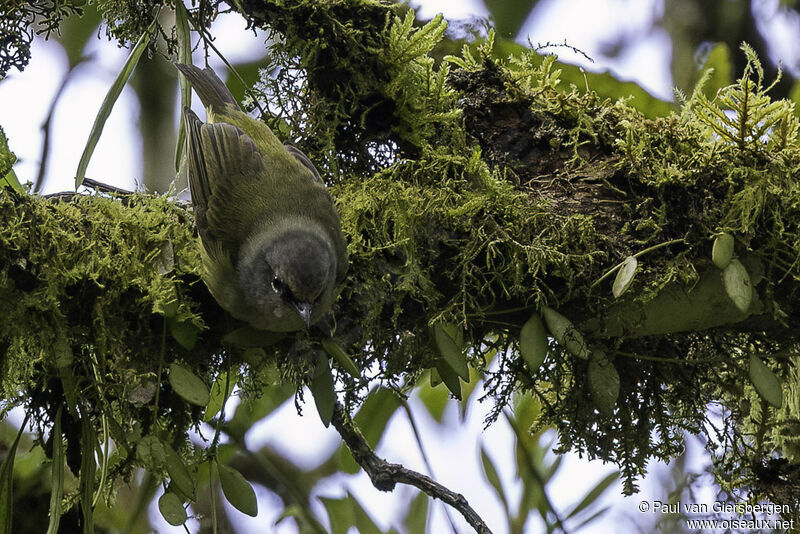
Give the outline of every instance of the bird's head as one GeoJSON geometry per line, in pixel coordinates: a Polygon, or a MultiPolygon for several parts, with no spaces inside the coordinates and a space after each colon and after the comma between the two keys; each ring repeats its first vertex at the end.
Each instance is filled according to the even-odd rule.
{"type": "MultiPolygon", "coordinates": [[[[334,255],[328,242],[309,229],[299,228],[282,232],[262,243],[259,253],[251,261],[255,264],[240,270],[240,275],[252,280],[251,275],[261,279],[257,286],[262,290],[250,295],[245,290],[245,298],[264,312],[279,316],[290,314],[297,314],[307,329],[327,311],[336,277],[336,264],[334,255]]],[[[250,287],[242,279],[242,288],[250,287]]],[[[287,321],[293,321],[287,317],[287,321]]]]}

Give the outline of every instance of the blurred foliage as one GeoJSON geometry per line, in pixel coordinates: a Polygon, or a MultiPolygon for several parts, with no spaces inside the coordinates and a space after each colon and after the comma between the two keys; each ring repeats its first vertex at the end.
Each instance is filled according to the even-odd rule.
{"type": "MultiPolygon", "coordinates": [[[[788,326],[799,319],[800,208],[798,122],[793,104],[769,96],[779,88],[750,47],[741,55],[729,45],[714,45],[702,62],[715,71],[689,81],[679,107],[673,107],[605,74],[589,74],[496,36],[494,31],[454,47],[442,18],[418,22],[406,6],[374,1],[237,1],[232,6],[270,33],[270,58],[247,102],[270,112],[263,117],[281,136],[300,145],[329,178],[350,243],[351,274],[336,310],[336,340],[364,371],[358,380],[333,365],[336,388],[370,444],[376,446],[406,395],[417,395],[436,421],[445,421],[450,395],[460,398],[462,417],[477,390],[495,403],[489,422],[502,417],[514,431],[520,499],[514,503],[489,450],[479,452],[484,475],[506,512],[510,532],[523,532],[536,516],[548,529],[579,528],[604,512],[593,505],[618,477],[608,476],[567,509],[550,502],[546,489],[562,460],[548,458],[544,435],[555,427],[559,453],[571,450],[620,465],[624,491],[633,492],[649,461],[680,455],[684,431],[709,434],[725,490],[792,503],[797,499],[800,377],[796,374],[797,332],[788,326]],[[750,309],[736,311],[710,258],[711,238],[723,232],[735,235],[735,250],[755,291],[750,309]],[[557,308],[573,338],[549,339],[546,361],[534,370],[521,357],[520,327],[536,315],[557,308]],[[589,348],[607,355],[618,384],[611,408],[598,406],[592,364],[580,357],[589,348]],[[785,392],[782,407],[763,403],[744,362],[760,353],[785,392]],[[617,300],[602,282],[633,254],[641,258],[629,291],[617,300]],[[728,408],[723,427],[714,433],[705,407],[715,401],[728,408]],[[448,333],[450,353],[437,342],[436,332],[448,333]]],[[[196,511],[221,510],[219,490],[209,485],[211,466],[230,465],[278,496],[302,532],[379,531],[368,511],[349,493],[323,497],[327,519],[318,517],[312,506],[325,479],[358,470],[343,447],[308,470],[267,448],[251,452],[243,442],[246,431],[294,395],[298,408],[319,350],[319,335],[264,339],[227,321],[200,281],[190,214],[167,199],[142,196],[44,198],[0,191],[0,297],[12,305],[0,311],[3,409],[22,405],[34,419],[34,434],[46,458],[52,455],[51,425],[58,406],[64,405],[65,468],[82,481],[65,487],[65,524],[79,524],[77,503],[97,500],[97,525],[142,525],[142,511],[159,482],[196,511]],[[150,473],[133,507],[115,507],[116,484],[141,466],[150,473]],[[212,423],[214,435],[203,447],[188,441],[187,432],[202,420],[212,423]],[[216,414],[235,383],[241,401],[232,414],[216,414]],[[189,375],[190,389],[165,370],[177,361],[189,375]],[[198,403],[195,393],[206,388],[212,400],[198,403]]],[[[23,67],[32,30],[55,31],[63,18],[86,7],[73,3],[14,4],[0,24],[13,20],[9,64],[23,67]]],[[[124,43],[135,41],[169,2],[98,2],[88,24],[95,28],[101,15],[106,33],[124,43]]],[[[163,115],[164,95],[174,86],[140,65],[139,97],[163,115]]],[[[500,31],[512,36],[536,2],[513,6],[487,1],[500,31]]],[[[413,532],[424,531],[427,499],[411,495],[401,524],[413,532]]],[[[215,1],[198,1],[188,12],[193,28],[204,32],[221,6],[215,1]]],[[[157,20],[158,50],[173,55],[180,44],[166,19],[157,20]]],[[[80,62],[89,31],[64,41],[71,67],[80,62]]],[[[148,150],[154,176],[172,162],[156,156],[148,150]]],[[[154,143],[165,124],[160,118],[145,128],[154,143]]]]}

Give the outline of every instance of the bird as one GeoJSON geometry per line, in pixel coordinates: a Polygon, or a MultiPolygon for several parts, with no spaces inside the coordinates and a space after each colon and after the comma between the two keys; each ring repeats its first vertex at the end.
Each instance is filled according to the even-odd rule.
{"type": "Polygon", "coordinates": [[[244,113],[229,90],[212,69],[176,63],[176,67],[189,81],[206,109],[207,122],[203,123],[188,106],[183,112],[186,128],[186,162],[190,193],[201,245],[202,277],[212,296],[231,315],[257,329],[279,332],[290,332],[309,329],[329,312],[336,295],[336,288],[344,282],[348,266],[346,243],[337,209],[319,173],[307,156],[296,147],[281,143],[268,126],[244,113]]]}

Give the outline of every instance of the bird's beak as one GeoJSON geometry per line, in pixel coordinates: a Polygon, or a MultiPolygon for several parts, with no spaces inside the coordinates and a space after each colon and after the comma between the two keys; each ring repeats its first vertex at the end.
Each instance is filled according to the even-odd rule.
{"type": "Polygon", "coordinates": [[[298,313],[302,319],[307,329],[310,329],[310,324],[312,312],[312,306],[310,303],[302,302],[295,302],[294,305],[298,313]]]}

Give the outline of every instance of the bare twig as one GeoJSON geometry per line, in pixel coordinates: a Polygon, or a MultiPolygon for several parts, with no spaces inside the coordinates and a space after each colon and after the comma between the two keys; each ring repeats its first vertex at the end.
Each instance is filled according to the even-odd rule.
{"type": "Polygon", "coordinates": [[[431,497],[436,498],[456,509],[475,530],[478,534],[491,534],[491,530],[469,504],[463,495],[454,492],[425,475],[406,468],[399,464],[392,464],[378,457],[370,447],[341,404],[337,403],[335,407],[332,422],[356,461],[366,472],[377,489],[383,491],[392,491],[398,483],[406,484],[416,487],[431,497]]]}

